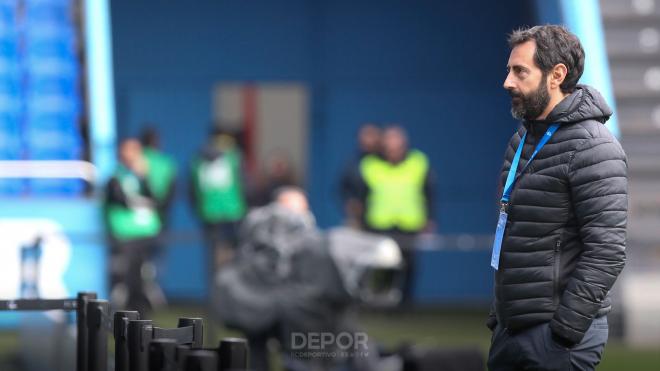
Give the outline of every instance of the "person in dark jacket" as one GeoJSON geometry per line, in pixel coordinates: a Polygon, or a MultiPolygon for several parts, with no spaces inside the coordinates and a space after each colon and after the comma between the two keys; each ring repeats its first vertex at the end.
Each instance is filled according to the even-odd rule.
{"type": "Polygon", "coordinates": [[[192,161],[189,189],[189,194],[192,207],[202,226],[202,230],[207,246],[207,252],[206,256],[208,284],[209,290],[216,270],[233,257],[237,240],[238,226],[247,211],[243,178],[243,157],[235,136],[225,129],[214,127],[211,132],[208,140],[199,153],[192,161]]]}
{"type": "Polygon", "coordinates": [[[514,31],[510,36],[509,43],[512,49],[507,67],[508,74],[503,86],[512,97],[512,115],[523,122],[508,144],[501,177],[504,191],[491,264],[495,270],[495,299],[487,324],[494,331],[488,361],[489,370],[533,369],[538,370],[593,370],[600,361],[608,336],[607,314],[610,310],[609,292],[625,264],[627,205],[627,159],[621,146],[604,125],[613,112],[594,88],[577,84],[583,71],[584,52],[578,38],[561,26],[547,25],[514,31]]]}
{"type": "Polygon", "coordinates": [[[177,171],[176,163],[174,159],[162,150],[160,136],[157,130],[152,126],[147,126],[143,131],[140,138],[144,156],[148,164],[148,173],[146,176],[147,181],[157,203],[159,215],[164,229],[169,225],[169,213],[174,199],[177,171]]]}
{"type": "Polygon", "coordinates": [[[359,146],[358,151],[348,162],[341,175],[339,186],[339,191],[346,218],[347,225],[360,229],[364,228],[364,195],[366,192],[360,168],[361,161],[368,155],[377,155],[380,153],[381,133],[381,129],[373,123],[367,123],[360,127],[358,135],[358,142],[359,146]]]}
{"type": "Polygon", "coordinates": [[[104,206],[106,225],[110,239],[111,251],[111,298],[114,306],[144,313],[164,303],[164,295],[153,279],[153,275],[144,275],[148,267],[153,267],[151,262],[158,246],[158,239],[162,226],[158,213],[157,203],[147,179],[148,163],[144,156],[140,142],[135,139],[130,138],[123,141],[119,148],[120,162],[114,174],[107,184],[104,206]]]}

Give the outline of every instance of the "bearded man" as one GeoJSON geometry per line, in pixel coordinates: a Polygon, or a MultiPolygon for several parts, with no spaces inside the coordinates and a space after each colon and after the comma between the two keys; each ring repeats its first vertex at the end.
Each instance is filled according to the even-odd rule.
{"type": "Polygon", "coordinates": [[[600,361],[608,336],[607,314],[611,307],[609,292],[624,266],[625,256],[627,209],[627,159],[621,146],[604,125],[613,112],[594,88],[577,84],[584,68],[584,51],[577,37],[561,26],[545,25],[514,31],[508,40],[511,49],[504,86],[511,96],[512,115],[523,123],[509,141],[501,176],[503,192],[491,263],[495,271],[495,298],[487,324],[493,333],[488,363],[489,370],[593,370],[600,361]]]}

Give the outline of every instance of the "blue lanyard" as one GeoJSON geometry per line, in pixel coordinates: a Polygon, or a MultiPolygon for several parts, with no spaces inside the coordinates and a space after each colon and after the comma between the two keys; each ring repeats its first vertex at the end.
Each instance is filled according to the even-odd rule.
{"type": "MultiPolygon", "coordinates": [[[[526,131],[521,140],[511,164],[511,167],[509,171],[501,200],[501,204],[508,204],[514,184],[517,179],[516,174],[519,162],[527,133],[526,131]]],[[[522,175],[538,153],[549,140],[559,127],[559,124],[553,124],[548,129],[537,145],[532,155],[520,173],[522,175]]]]}

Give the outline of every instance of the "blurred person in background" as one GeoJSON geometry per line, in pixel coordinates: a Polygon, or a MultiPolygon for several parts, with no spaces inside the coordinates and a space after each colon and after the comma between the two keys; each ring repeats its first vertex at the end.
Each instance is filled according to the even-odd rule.
{"type": "Polygon", "coordinates": [[[434,216],[434,177],[427,156],[419,150],[409,148],[406,131],[399,126],[390,126],[383,131],[381,138],[381,155],[366,155],[360,163],[360,170],[364,191],[363,196],[365,208],[364,219],[367,230],[392,237],[400,245],[406,266],[406,270],[403,291],[403,304],[410,304],[415,270],[414,252],[415,240],[420,233],[432,233],[435,229],[434,216]]]}
{"type": "Polygon", "coordinates": [[[355,228],[362,229],[364,226],[364,201],[363,196],[364,192],[364,183],[360,169],[360,164],[363,158],[369,155],[377,155],[380,153],[381,131],[379,127],[372,123],[367,123],[360,128],[358,134],[358,152],[347,164],[341,176],[340,180],[339,189],[343,207],[346,217],[347,224],[355,228]]]}
{"type": "Polygon", "coordinates": [[[212,278],[218,268],[233,257],[237,236],[238,224],[245,214],[247,209],[244,193],[243,168],[242,154],[236,140],[235,136],[226,130],[216,127],[211,132],[207,142],[193,161],[191,167],[190,187],[191,203],[196,215],[201,223],[203,233],[207,246],[207,255],[205,259],[207,264],[208,285],[211,286],[212,278]]]}
{"type": "MultiPolygon", "coordinates": [[[[267,253],[277,253],[270,257],[269,261],[263,261],[272,271],[272,280],[277,282],[278,276],[287,277],[296,267],[291,266],[291,260],[294,249],[286,247],[297,244],[295,240],[314,230],[315,224],[314,218],[310,212],[306,196],[301,189],[289,186],[285,187],[273,190],[271,206],[255,209],[249,214],[242,228],[242,241],[241,252],[245,257],[256,256],[264,252],[265,243],[275,244],[279,249],[267,253]]],[[[267,371],[271,369],[269,359],[268,340],[281,338],[282,322],[279,317],[274,319],[272,325],[261,332],[246,333],[250,348],[250,366],[256,371],[267,371]]]]}
{"type": "Polygon", "coordinates": [[[609,292],[625,264],[627,205],[627,162],[625,153],[617,140],[604,125],[612,113],[602,96],[592,87],[577,84],[583,72],[585,55],[579,39],[561,26],[545,25],[515,31],[508,37],[511,51],[507,66],[508,74],[503,85],[511,97],[511,114],[523,123],[512,137],[506,151],[500,182],[505,183],[491,264],[495,271],[495,298],[487,324],[493,333],[488,363],[490,370],[532,369],[537,370],[593,370],[600,362],[608,336],[607,314],[612,309],[609,292]]]}
{"type": "Polygon", "coordinates": [[[295,174],[293,168],[289,154],[285,150],[278,149],[269,153],[266,160],[263,173],[258,177],[256,186],[250,196],[250,205],[255,207],[264,206],[270,203],[273,199],[275,191],[283,187],[290,186],[298,186],[299,183],[295,174]]]}
{"type": "Polygon", "coordinates": [[[243,332],[249,341],[251,370],[269,371],[269,342],[278,341],[285,369],[290,371],[333,370],[375,371],[385,369],[374,365],[379,362],[377,348],[367,343],[366,333],[360,331],[354,311],[354,304],[364,302],[384,293],[381,286],[375,292],[370,281],[373,271],[398,269],[402,263],[399,249],[391,239],[351,230],[347,233],[323,232],[318,228],[303,191],[296,187],[283,187],[275,192],[274,199],[269,205],[251,210],[241,226],[237,258],[220,271],[216,277],[213,300],[215,312],[227,327],[243,332]],[[301,337],[324,334],[324,338],[340,334],[361,336],[364,341],[344,353],[332,344],[325,345],[321,351],[327,352],[328,356],[318,356],[319,350],[311,343],[300,344],[301,337]]]}
{"type": "Polygon", "coordinates": [[[144,156],[148,164],[147,180],[154,197],[158,203],[158,208],[163,226],[166,227],[168,223],[168,214],[175,192],[175,187],[177,171],[176,164],[173,158],[162,151],[159,132],[152,126],[148,126],[142,133],[140,137],[144,156]]]}
{"type": "Polygon", "coordinates": [[[154,271],[145,268],[155,252],[162,225],[158,212],[158,202],[154,196],[147,179],[149,168],[148,162],[143,153],[141,143],[136,139],[130,138],[121,142],[119,149],[119,164],[114,175],[107,184],[105,203],[105,219],[111,243],[111,298],[113,303],[121,308],[146,312],[164,301],[164,297],[154,280],[154,271]]]}

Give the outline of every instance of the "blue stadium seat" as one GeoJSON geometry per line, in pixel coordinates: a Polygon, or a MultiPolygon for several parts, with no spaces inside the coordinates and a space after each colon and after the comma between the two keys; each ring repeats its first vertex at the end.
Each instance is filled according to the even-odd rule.
{"type": "MultiPolygon", "coordinates": [[[[81,93],[78,85],[81,72],[76,47],[76,32],[72,17],[73,0],[22,0],[21,23],[17,23],[18,4],[14,1],[0,0],[0,160],[24,159],[41,160],[76,160],[81,158],[84,147],[78,128],[78,119],[82,111],[81,93]],[[19,53],[17,45],[18,39],[22,38],[23,53],[19,53]]],[[[77,179],[0,179],[0,195],[79,195],[85,188],[84,182],[77,179]]]]}
{"type": "Polygon", "coordinates": [[[29,129],[26,134],[26,150],[30,159],[38,159],[42,160],[55,159],[79,159],[82,153],[83,145],[79,134],[70,130],[65,131],[45,130],[29,129]]]}
{"type": "MultiPolygon", "coordinates": [[[[15,39],[4,37],[0,37],[0,56],[4,59],[15,60],[18,56],[18,51],[15,39]]],[[[5,29],[1,32],[7,32],[5,29]]],[[[0,27],[2,27],[2,24],[0,24],[0,27]]]]}
{"type": "Polygon", "coordinates": [[[20,66],[17,59],[1,55],[0,54],[0,78],[5,79],[17,79],[20,75],[20,66]]]}
{"type": "Polygon", "coordinates": [[[16,114],[20,112],[21,106],[21,101],[20,96],[17,96],[9,94],[4,94],[0,92],[0,114],[16,114]]]}
{"type": "Polygon", "coordinates": [[[0,124],[0,159],[15,159],[20,158],[22,150],[22,141],[21,137],[20,132],[17,125],[15,127],[12,122],[12,124],[0,124]]]}
{"type": "Polygon", "coordinates": [[[30,117],[28,121],[31,128],[42,130],[65,131],[72,131],[77,132],[78,123],[77,119],[77,115],[69,114],[68,115],[64,114],[58,115],[48,114],[46,115],[39,115],[32,117],[30,117]]]}
{"type": "Polygon", "coordinates": [[[59,78],[55,76],[40,76],[31,76],[27,89],[31,95],[51,95],[55,94],[70,97],[76,97],[77,93],[77,82],[73,79],[59,78]]]}
{"type": "Polygon", "coordinates": [[[0,25],[4,26],[13,25],[14,21],[15,11],[15,4],[4,2],[0,3],[0,25]]]}
{"type": "Polygon", "coordinates": [[[77,96],[44,95],[31,94],[27,96],[27,114],[29,118],[34,117],[40,117],[45,115],[72,116],[77,116],[80,111],[80,102],[76,102],[77,96]]]}
{"type": "Polygon", "coordinates": [[[20,131],[21,125],[20,116],[18,112],[14,111],[0,110],[0,131],[9,130],[14,130],[18,132],[20,131]]]}
{"type": "Polygon", "coordinates": [[[85,186],[85,181],[78,179],[30,179],[26,181],[26,188],[28,189],[28,193],[32,196],[65,196],[69,197],[74,196],[78,196],[83,193],[85,186]]]}
{"type": "Polygon", "coordinates": [[[47,1],[43,0],[25,0],[25,7],[26,23],[30,25],[36,23],[50,21],[65,23],[71,22],[71,1],[63,0],[57,0],[59,1],[51,0],[47,1]]]}
{"type": "Polygon", "coordinates": [[[79,73],[78,65],[73,63],[69,60],[52,57],[46,58],[28,58],[25,63],[26,70],[31,76],[54,77],[65,79],[76,79],[79,73]]]}
{"type": "Polygon", "coordinates": [[[10,96],[19,97],[22,93],[20,84],[16,76],[10,75],[0,75],[0,94],[8,95],[10,96]]]}
{"type": "Polygon", "coordinates": [[[0,178],[0,197],[7,196],[19,196],[25,193],[26,187],[26,181],[23,179],[14,179],[0,178]]]}
{"type": "Polygon", "coordinates": [[[25,54],[28,59],[33,59],[56,58],[71,61],[75,60],[77,58],[73,40],[27,40],[27,49],[25,54]]]}
{"type": "Polygon", "coordinates": [[[45,22],[41,22],[30,25],[26,30],[24,34],[26,39],[32,41],[69,41],[77,39],[75,31],[70,24],[50,21],[45,22]]]}

